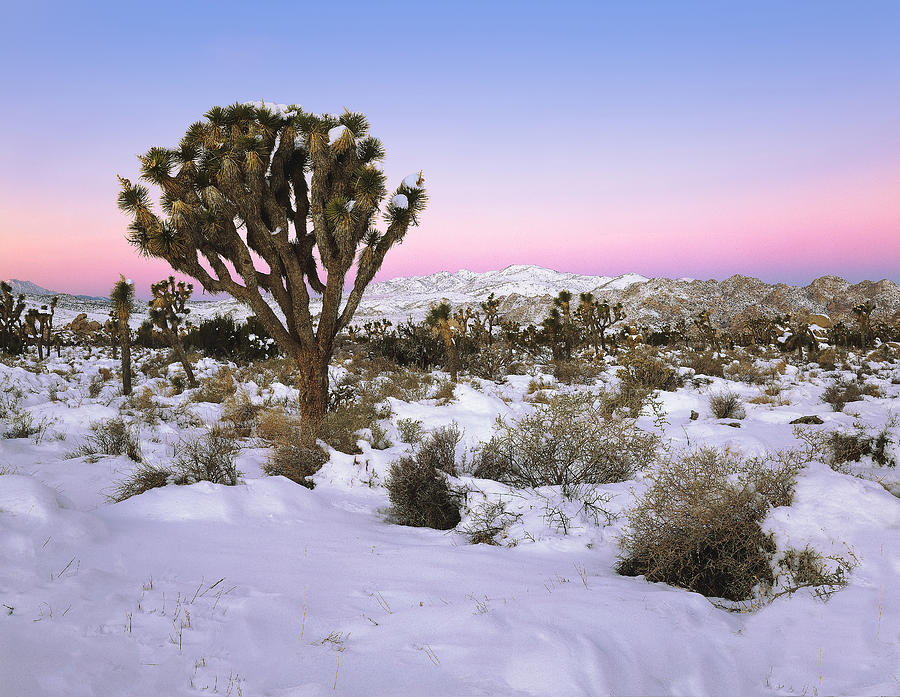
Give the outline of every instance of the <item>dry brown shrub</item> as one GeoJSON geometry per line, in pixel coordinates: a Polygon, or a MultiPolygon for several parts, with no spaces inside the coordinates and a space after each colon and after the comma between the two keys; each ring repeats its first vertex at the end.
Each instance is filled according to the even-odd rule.
{"type": "Polygon", "coordinates": [[[451,403],[455,398],[455,392],[456,386],[451,380],[442,380],[437,385],[434,394],[430,397],[436,400],[438,405],[445,405],[451,403]]]}
{"type": "MultiPolygon", "coordinates": [[[[750,598],[757,586],[770,587],[774,580],[770,561],[776,548],[772,537],[764,533],[760,525],[770,503],[752,480],[762,472],[761,467],[753,474],[748,473],[746,464],[735,452],[707,448],[683,455],[667,463],[654,475],[652,485],[628,515],[629,525],[621,540],[622,554],[617,570],[624,575],[644,575],[650,582],[663,582],[711,596],[737,601],[750,598]]],[[[773,491],[783,491],[783,487],[773,487],[773,491]]]]}
{"type": "Polygon", "coordinates": [[[445,474],[426,463],[419,462],[417,458],[405,456],[392,464],[386,485],[391,503],[391,516],[397,524],[419,527],[429,527],[441,530],[453,529],[460,521],[460,496],[452,490],[445,474]]]}
{"type": "Polygon", "coordinates": [[[112,370],[106,367],[102,367],[98,369],[98,374],[100,378],[104,381],[108,381],[112,379],[114,374],[112,370]]]}
{"type": "Polygon", "coordinates": [[[221,418],[221,425],[233,438],[248,438],[252,436],[256,425],[257,417],[263,407],[252,402],[247,395],[242,391],[226,398],[223,404],[223,414],[221,418]]]}
{"type": "Polygon", "coordinates": [[[587,360],[578,358],[569,360],[557,360],[553,362],[553,374],[560,383],[569,385],[574,384],[587,385],[592,384],[597,377],[603,372],[602,366],[594,362],[587,360]]]}
{"type": "Polygon", "coordinates": [[[364,377],[370,383],[371,400],[375,402],[381,402],[389,398],[407,402],[419,401],[428,397],[429,390],[434,383],[434,376],[430,373],[411,368],[398,368],[394,365],[394,372],[387,374],[377,374],[370,378],[364,377]]]}
{"type": "Polygon", "coordinates": [[[724,370],[723,361],[710,351],[701,352],[697,351],[691,351],[685,355],[682,361],[682,365],[694,370],[695,374],[719,377],[724,377],[724,370]]]}
{"type": "Polygon", "coordinates": [[[222,403],[229,397],[235,394],[237,387],[237,383],[231,368],[227,366],[222,366],[215,376],[201,380],[198,388],[193,397],[193,401],[198,402],[222,403]]]}
{"type": "Polygon", "coordinates": [[[328,455],[319,445],[307,446],[297,442],[288,443],[284,442],[274,444],[270,455],[262,467],[265,474],[271,476],[283,476],[297,483],[311,489],[315,487],[311,477],[328,461],[328,455]]]}
{"type": "Polygon", "coordinates": [[[723,370],[724,376],[730,380],[744,382],[748,384],[756,384],[761,385],[771,380],[773,376],[773,372],[771,368],[760,367],[757,363],[745,356],[741,356],[740,358],[726,365],[723,370]]]}
{"type": "Polygon", "coordinates": [[[728,390],[724,390],[709,397],[709,402],[710,410],[713,416],[718,419],[743,419],[746,415],[742,402],[741,396],[735,392],[728,390]]]}
{"type": "Polygon", "coordinates": [[[672,391],[678,388],[682,382],[675,368],[664,361],[653,348],[642,345],[638,345],[621,355],[618,360],[620,368],[617,372],[622,384],[622,389],[625,393],[632,391],[659,390],[672,391]]]}
{"type": "Polygon", "coordinates": [[[600,402],[595,396],[583,394],[563,394],[555,397],[547,404],[539,404],[534,411],[512,424],[501,423],[491,441],[484,445],[476,457],[474,473],[476,477],[493,479],[517,487],[560,486],[564,496],[572,498],[582,485],[600,484],[623,481],[656,458],[659,438],[636,427],[634,419],[606,415],[600,402]]]}

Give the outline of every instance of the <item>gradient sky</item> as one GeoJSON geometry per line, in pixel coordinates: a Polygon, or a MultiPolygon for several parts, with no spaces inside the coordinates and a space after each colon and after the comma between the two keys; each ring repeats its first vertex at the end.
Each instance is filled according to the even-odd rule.
{"type": "Polygon", "coordinates": [[[139,291],[170,272],[165,262],[141,260],[123,237],[128,220],[116,210],[117,174],[137,178],[136,155],[155,145],[172,146],[210,106],[254,99],[297,104],[315,112],[364,111],[389,152],[385,165],[391,189],[412,170],[424,169],[431,202],[420,225],[387,257],[379,279],[463,268],[482,271],[522,262],[590,274],[722,278],[738,273],[796,284],[830,272],[854,280],[900,279],[900,6],[896,0],[744,2],[403,2],[244,2],[60,3],[35,1],[4,8],[6,31],[0,47],[3,145],[0,149],[0,274],[75,293],[106,294],[120,272],[137,280],[139,291]]]}

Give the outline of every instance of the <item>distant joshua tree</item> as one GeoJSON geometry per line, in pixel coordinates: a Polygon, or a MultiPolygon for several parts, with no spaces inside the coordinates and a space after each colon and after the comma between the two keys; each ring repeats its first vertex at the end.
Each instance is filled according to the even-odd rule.
{"type": "Polygon", "coordinates": [[[185,319],[190,310],[185,305],[193,291],[193,285],[180,280],[177,284],[173,276],[153,284],[151,290],[153,297],[149,304],[149,314],[151,322],[160,329],[163,335],[171,347],[175,356],[181,363],[185,371],[189,387],[194,388],[197,384],[194,374],[183,345],[180,332],[185,319]]]}
{"type": "Polygon", "coordinates": [[[122,276],[115,284],[110,293],[110,297],[118,326],[121,351],[123,394],[130,395],[132,391],[131,370],[131,343],[130,330],[128,324],[133,306],[134,294],[134,283],[122,276]]]}
{"type": "Polygon", "coordinates": [[[18,354],[23,348],[23,333],[22,314],[25,308],[25,294],[13,296],[12,287],[7,281],[0,281],[0,353],[18,354]]]}
{"type": "Polygon", "coordinates": [[[369,125],[364,115],[347,111],[338,116],[310,114],[295,106],[276,111],[262,106],[237,104],[209,109],[203,121],[192,124],[176,148],[154,147],[141,156],[141,179],[162,189],[162,215],[153,212],[149,190],[120,176],[119,208],[133,216],[128,239],[146,256],[163,258],[176,270],[198,280],[207,292],[225,292],[249,306],[285,354],[296,359],[300,375],[301,411],[307,437],[316,432],[325,414],[328,401],[328,369],[337,333],[349,325],[365,289],[381,266],[385,255],[418,221],[427,201],[421,173],[406,177],[384,207],[387,179],[377,164],[386,154],[380,141],[368,135],[369,125]],[[323,295],[321,315],[316,323],[310,309],[310,291],[323,295]],[[355,263],[357,271],[349,294],[342,304],[346,276],[355,263]],[[270,294],[284,315],[282,321],[263,296],[270,294]],[[382,232],[374,228],[379,214],[387,225],[382,232]],[[258,268],[253,255],[264,261],[258,268]]]}
{"type": "Polygon", "coordinates": [[[859,304],[852,309],[852,313],[856,317],[861,340],[861,348],[865,349],[871,341],[872,334],[871,321],[871,315],[877,305],[871,300],[869,300],[864,303],[859,304]]]}
{"type": "Polygon", "coordinates": [[[448,302],[443,302],[437,305],[432,306],[425,320],[426,324],[430,327],[435,335],[441,338],[445,346],[449,371],[451,375],[451,381],[456,384],[458,376],[459,357],[455,339],[460,332],[458,321],[451,317],[451,308],[448,302]]]}

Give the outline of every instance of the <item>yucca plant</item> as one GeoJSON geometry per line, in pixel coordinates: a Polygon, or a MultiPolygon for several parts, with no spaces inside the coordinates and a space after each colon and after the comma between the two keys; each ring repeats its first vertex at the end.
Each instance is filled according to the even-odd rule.
{"type": "Polygon", "coordinates": [[[193,285],[181,281],[177,282],[171,275],[168,279],[162,280],[152,285],[151,290],[153,297],[149,303],[149,314],[151,322],[160,329],[172,349],[175,357],[182,363],[190,388],[197,387],[197,383],[189,360],[185,351],[181,337],[182,326],[187,315],[191,311],[185,305],[193,291],[193,285]]]}
{"type": "Polygon", "coordinates": [[[210,108],[203,121],[192,124],[176,148],[153,147],[140,157],[142,180],[161,189],[161,213],[155,212],[148,188],[120,177],[119,207],[132,217],[128,238],[144,255],[166,259],[172,268],[199,281],[206,292],[227,293],[249,306],[285,354],[297,360],[300,375],[301,411],[308,435],[315,432],[325,415],[328,398],[328,367],[337,333],[349,325],[365,289],[381,266],[386,253],[403,239],[411,225],[416,225],[427,201],[421,173],[406,177],[385,205],[386,178],[377,164],[386,154],[380,141],[370,135],[365,115],[348,111],[338,115],[308,113],[296,106],[275,109],[249,104],[210,108]],[[310,310],[310,293],[322,294],[322,312],[316,322],[310,310]],[[356,276],[344,302],[345,278],[354,265],[356,276]],[[267,296],[275,301],[284,319],[267,303],[267,296]],[[374,226],[381,216],[386,226],[381,232],[374,226]]]}
{"type": "Polygon", "coordinates": [[[130,330],[128,325],[134,301],[134,286],[132,281],[120,275],[120,280],[116,282],[110,293],[110,297],[118,326],[121,353],[123,394],[127,396],[132,393],[131,370],[131,343],[130,330]]]}
{"type": "Polygon", "coordinates": [[[458,351],[455,340],[460,330],[458,322],[451,315],[451,306],[446,301],[431,307],[425,322],[431,329],[434,335],[440,337],[445,346],[449,371],[451,375],[451,382],[456,383],[458,379],[458,366],[459,362],[458,351]]]}
{"type": "Polygon", "coordinates": [[[25,294],[15,296],[12,291],[12,287],[7,281],[0,281],[0,353],[16,354],[21,353],[24,347],[22,314],[25,308],[25,294]]]}

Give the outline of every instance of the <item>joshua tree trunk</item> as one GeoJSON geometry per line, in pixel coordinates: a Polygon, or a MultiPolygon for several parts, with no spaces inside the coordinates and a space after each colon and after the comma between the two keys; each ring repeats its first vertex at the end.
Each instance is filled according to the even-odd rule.
{"type": "Polygon", "coordinates": [[[175,356],[182,365],[185,371],[189,387],[194,388],[198,386],[190,363],[180,338],[177,334],[171,333],[169,339],[175,356]]]}
{"type": "Polygon", "coordinates": [[[120,342],[121,346],[123,394],[127,396],[131,394],[132,390],[131,370],[130,334],[127,323],[123,322],[120,331],[120,342]]]}
{"type": "Polygon", "coordinates": [[[301,354],[296,358],[299,371],[298,387],[300,392],[300,408],[302,428],[302,433],[305,440],[314,441],[327,411],[329,396],[328,366],[330,359],[330,354],[325,356],[301,354]]]}

